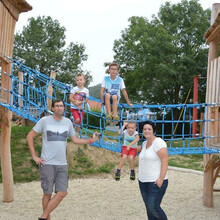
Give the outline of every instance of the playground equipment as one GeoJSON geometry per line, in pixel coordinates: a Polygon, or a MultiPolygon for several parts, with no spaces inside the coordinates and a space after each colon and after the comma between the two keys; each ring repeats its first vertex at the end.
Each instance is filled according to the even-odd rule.
{"type": "MultiPolygon", "coordinates": [[[[157,128],[157,135],[167,141],[168,145],[168,152],[173,155],[180,154],[209,154],[218,153],[220,150],[213,140],[220,138],[217,134],[213,135],[204,132],[206,123],[210,123],[215,119],[205,118],[206,113],[209,108],[215,108],[217,104],[204,104],[183,104],[161,105],[146,105],[134,104],[132,108],[126,104],[119,104],[119,110],[120,120],[116,122],[122,128],[122,122],[126,120],[137,123],[138,132],[141,136],[141,141],[144,140],[141,129],[143,121],[150,120],[154,121],[157,128]],[[204,115],[201,119],[193,120],[192,115],[194,107],[204,115]],[[192,130],[194,123],[200,123],[200,127],[201,133],[196,135],[192,135],[192,130]],[[209,139],[209,145],[205,144],[207,139],[209,139]]],[[[20,62],[9,57],[4,57],[12,63],[12,70],[10,74],[1,70],[1,75],[7,76],[11,82],[11,90],[0,87],[4,92],[9,94],[9,102],[0,102],[0,105],[22,117],[34,122],[36,122],[44,115],[53,114],[48,106],[49,100],[62,99],[65,103],[67,113],[71,106],[68,102],[71,87],[37,71],[26,66],[20,62]],[[22,79],[18,78],[23,74],[22,79]]],[[[81,124],[80,135],[86,138],[95,131],[99,131],[101,137],[99,141],[92,144],[98,147],[105,148],[112,151],[120,152],[122,145],[122,136],[118,136],[116,130],[107,128],[104,107],[103,105],[100,112],[95,112],[91,110],[84,110],[86,116],[84,121],[81,124]]],[[[88,99],[101,103],[101,100],[90,96],[88,99]]],[[[116,121],[112,120],[113,123],[116,121]]]]}
{"type": "MultiPolygon", "coordinates": [[[[0,50],[0,57],[10,68],[6,68],[2,64],[1,73],[1,89],[2,99],[0,103],[2,114],[2,162],[3,177],[4,187],[4,201],[9,202],[13,200],[13,181],[11,167],[10,154],[10,129],[11,111],[24,118],[36,122],[44,115],[52,114],[50,107],[51,100],[59,98],[65,102],[67,113],[70,107],[68,100],[70,90],[70,86],[64,84],[56,80],[26,66],[20,62],[11,58],[11,54],[5,53],[5,50],[0,50]],[[6,168],[5,161],[10,166],[6,168]],[[3,143],[6,138],[7,144],[3,143]]],[[[147,119],[151,119],[157,126],[157,135],[163,138],[168,144],[168,150],[169,154],[216,154],[220,152],[220,137],[218,132],[220,121],[217,113],[214,115],[209,113],[214,110],[218,113],[220,105],[220,101],[209,100],[202,104],[184,104],[162,105],[146,105],[134,104],[133,108],[125,104],[119,104],[120,120],[116,122],[121,126],[124,120],[129,120],[137,123],[139,132],[142,136],[141,141],[143,141],[143,137],[141,129],[141,124],[147,119]],[[194,109],[204,115],[199,119],[193,119],[192,113],[194,109]],[[192,135],[192,130],[196,122],[200,127],[200,132],[196,135],[192,135]]],[[[117,136],[114,130],[106,128],[106,120],[103,106],[100,112],[96,112],[85,110],[85,119],[80,126],[81,127],[80,134],[82,136],[87,137],[97,130],[101,133],[101,139],[93,144],[95,146],[105,148],[113,151],[120,152],[122,143],[122,136],[117,136]],[[97,120],[92,124],[92,118],[97,120]]],[[[102,103],[99,99],[95,99],[94,97],[90,97],[91,100],[102,103]]],[[[204,181],[214,181],[209,178],[204,181]]],[[[216,76],[219,76],[219,72],[216,72],[216,76]]],[[[15,3],[20,1],[12,1],[15,3]]]]}
{"type": "MultiPolygon", "coordinates": [[[[25,1],[21,0],[1,0],[0,3],[0,52],[8,56],[12,57],[14,36],[15,25],[20,13],[29,11],[33,8],[25,1]]],[[[8,202],[13,201],[14,197],[13,183],[13,179],[11,161],[10,138],[11,140],[11,122],[12,112],[5,108],[1,108],[1,162],[3,181],[4,193],[4,197],[3,201],[8,202]]],[[[10,73],[11,71],[11,63],[6,60],[0,54],[0,60],[1,70],[10,73]]],[[[10,85],[9,78],[5,75],[1,77],[1,86],[7,89],[11,89],[10,85]]],[[[2,90],[1,93],[1,101],[9,102],[9,94],[2,90]]]]}
{"type": "MultiPolygon", "coordinates": [[[[206,43],[209,44],[208,68],[207,73],[207,80],[206,99],[206,103],[220,103],[220,57],[218,57],[218,52],[219,36],[220,32],[219,28],[220,22],[220,4],[218,3],[212,5],[211,23],[211,27],[207,31],[204,36],[206,39],[206,43]]],[[[217,160],[215,159],[216,155],[204,155],[204,163],[205,167],[204,178],[204,185],[203,204],[209,207],[213,207],[213,186],[215,182],[220,171],[220,159],[217,160]]],[[[216,119],[216,121],[208,124],[205,128],[205,132],[209,132],[213,135],[217,134],[218,136],[220,133],[220,110],[218,106],[207,109],[209,110],[206,113],[207,117],[216,119]]],[[[219,144],[219,138],[214,140],[214,143],[219,144]]],[[[206,139],[208,145],[210,144],[210,140],[206,139]]]]}

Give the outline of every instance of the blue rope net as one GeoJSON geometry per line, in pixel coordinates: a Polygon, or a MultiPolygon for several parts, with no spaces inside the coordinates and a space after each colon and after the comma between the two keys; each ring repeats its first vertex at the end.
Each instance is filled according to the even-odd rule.
{"type": "MultiPolygon", "coordinates": [[[[128,121],[135,122],[140,136],[140,145],[144,140],[142,129],[144,121],[149,120],[153,121],[156,126],[156,136],[163,138],[167,143],[169,155],[184,154],[208,154],[220,152],[220,135],[211,135],[204,130],[207,123],[220,123],[219,119],[212,119],[206,118],[206,113],[209,108],[219,108],[220,104],[202,103],[204,104],[183,104],[161,105],[145,105],[135,104],[131,107],[123,103],[119,103],[118,109],[120,118],[118,121],[112,120],[106,120],[104,104],[98,112],[88,108],[84,109],[85,116],[80,125],[80,136],[86,138],[90,136],[97,130],[101,135],[100,139],[91,145],[117,152],[121,152],[123,140],[122,134],[118,135],[118,131],[122,126],[124,121],[128,121]],[[193,108],[197,108],[198,113],[203,113],[202,119],[193,120],[192,117],[193,108]],[[195,135],[192,134],[192,127],[195,122],[201,131],[195,135]]],[[[48,99],[54,100],[59,99],[64,101],[66,110],[64,115],[71,118],[70,110],[71,104],[68,102],[71,86],[65,84],[26,66],[20,62],[9,57],[6,58],[12,63],[12,70],[11,74],[1,71],[1,75],[4,74],[11,79],[11,91],[1,87],[1,89],[10,94],[10,103],[0,102],[0,105],[15,113],[23,118],[36,122],[43,116],[53,114],[48,108],[48,99]],[[23,81],[19,80],[18,71],[23,71],[23,81]],[[48,95],[48,88],[53,87],[53,92],[52,96],[48,95]]],[[[101,104],[101,100],[90,96],[89,99],[101,104]]],[[[79,125],[73,123],[75,127],[79,125]]]]}

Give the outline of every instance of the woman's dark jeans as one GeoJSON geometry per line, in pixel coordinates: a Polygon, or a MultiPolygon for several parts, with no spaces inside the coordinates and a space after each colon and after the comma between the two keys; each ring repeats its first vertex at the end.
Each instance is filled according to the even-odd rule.
{"type": "Polygon", "coordinates": [[[167,217],[165,213],[161,207],[160,206],[163,197],[166,191],[168,184],[168,179],[164,180],[162,185],[161,188],[156,185],[155,182],[140,182],[139,180],[139,186],[142,197],[146,207],[148,219],[151,220],[167,220],[167,217]]]}

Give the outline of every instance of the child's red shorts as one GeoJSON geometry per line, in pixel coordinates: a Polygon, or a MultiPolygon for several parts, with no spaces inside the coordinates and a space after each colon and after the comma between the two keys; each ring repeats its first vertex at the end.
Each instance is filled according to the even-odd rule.
{"type": "Polygon", "coordinates": [[[78,119],[79,119],[79,125],[81,122],[81,118],[80,114],[81,114],[80,112],[82,112],[82,118],[83,120],[84,116],[84,111],[80,111],[79,109],[75,109],[71,108],[70,110],[72,114],[74,121],[78,119]]]}
{"type": "Polygon", "coordinates": [[[128,150],[127,151],[127,146],[122,146],[122,149],[121,156],[123,156],[123,154],[135,156],[133,157],[135,158],[137,154],[137,149],[129,147],[131,148],[128,150]]]}

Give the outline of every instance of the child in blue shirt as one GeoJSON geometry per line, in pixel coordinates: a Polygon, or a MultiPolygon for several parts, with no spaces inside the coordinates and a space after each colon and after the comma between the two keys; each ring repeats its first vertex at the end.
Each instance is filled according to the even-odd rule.
{"type": "Polygon", "coordinates": [[[120,77],[118,76],[119,70],[119,65],[116,63],[111,63],[109,66],[109,70],[108,70],[110,74],[109,76],[105,76],[102,82],[100,92],[100,97],[102,101],[105,105],[107,114],[105,118],[110,119],[119,120],[119,117],[117,113],[118,111],[118,105],[120,98],[120,89],[126,101],[129,106],[133,106],[132,105],[129,100],[127,92],[125,87],[124,80],[120,77]]]}

